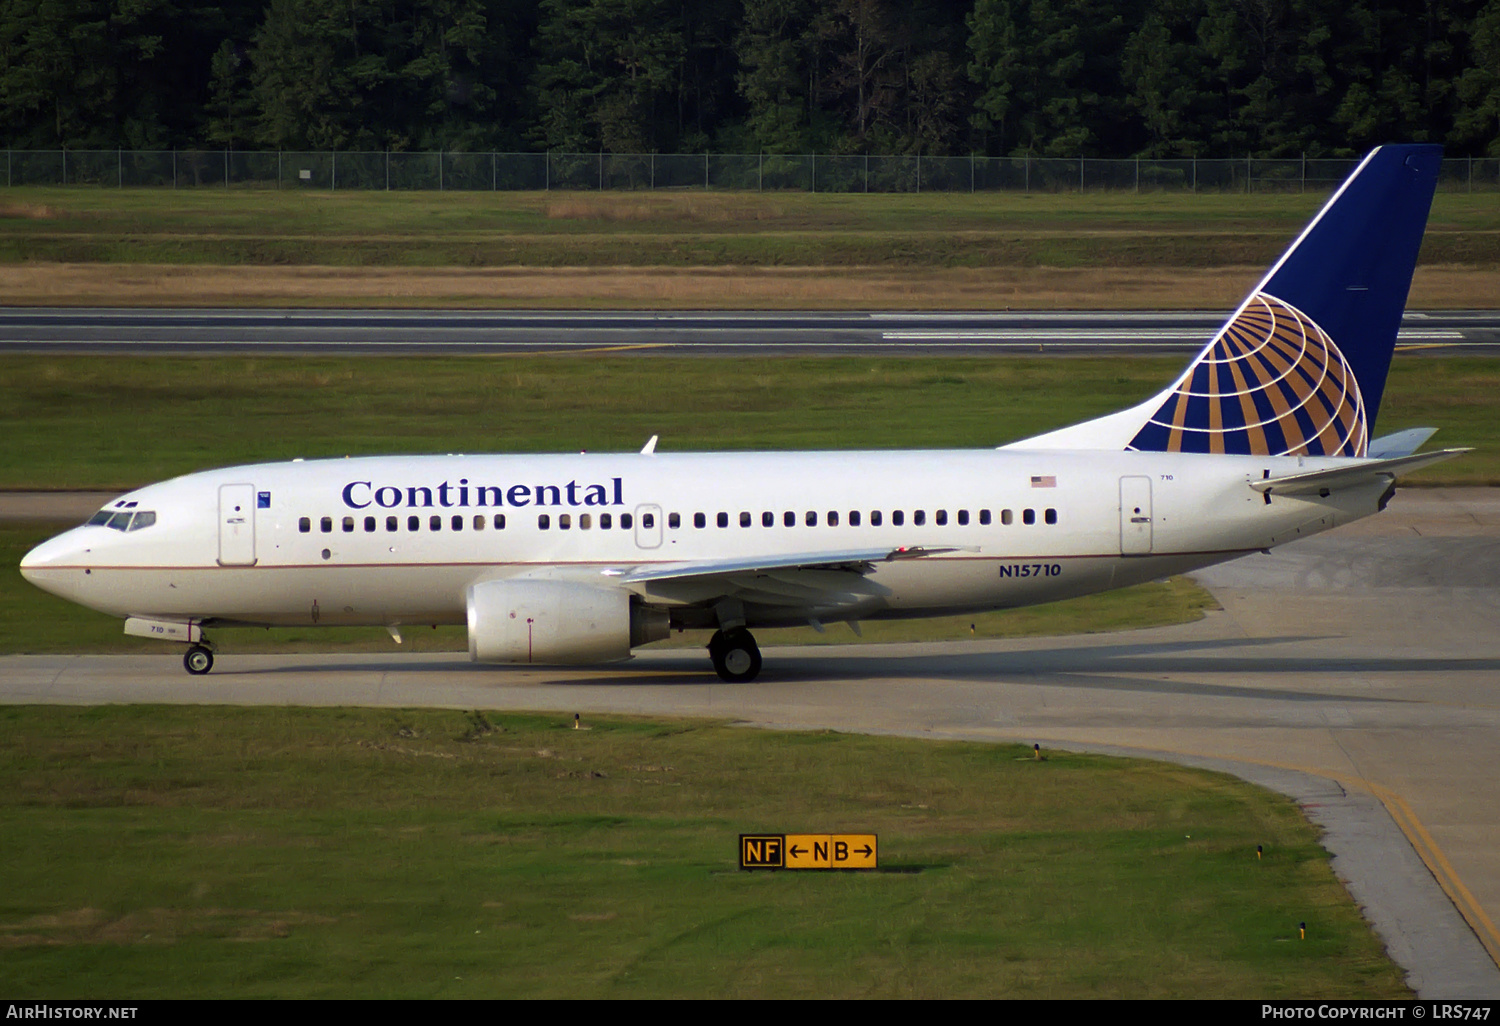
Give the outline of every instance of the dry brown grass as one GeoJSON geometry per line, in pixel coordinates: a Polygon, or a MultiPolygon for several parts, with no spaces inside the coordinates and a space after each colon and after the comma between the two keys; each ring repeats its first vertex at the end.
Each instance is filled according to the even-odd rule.
{"type": "Polygon", "coordinates": [[[720,223],[772,222],[784,219],[787,215],[784,205],[760,196],[742,196],[716,194],[647,195],[606,193],[565,195],[548,201],[545,208],[547,218],[603,222],[634,222],[657,221],[713,224],[720,223]]]}
{"type": "MultiPolygon", "coordinates": [[[[1220,309],[1234,306],[1261,276],[1262,268],[1154,269],[1104,268],[1064,269],[1032,268],[907,270],[844,268],[613,268],[599,269],[204,266],[28,263],[0,265],[0,293],[9,305],[177,307],[428,307],[736,309],[1220,309]]],[[[1427,309],[1495,308],[1500,302],[1500,269],[1432,266],[1418,269],[1409,305],[1427,309]]]]}
{"type": "Polygon", "coordinates": [[[18,202],[0,203],[0,218],[39,220],[51,220],[60,217],[62,212],[56,208],[45,204],[18,202]]]}

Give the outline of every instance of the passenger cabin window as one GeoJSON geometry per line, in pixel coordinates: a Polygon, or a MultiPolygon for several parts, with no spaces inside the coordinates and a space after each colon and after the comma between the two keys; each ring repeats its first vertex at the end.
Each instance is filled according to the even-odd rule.
{"type": "Polygon", "coordinates": [[[701,512],[694,513],[694,527],[699,529],[706,528],[706,518],[705,514],[701,512]]]}
{"type": "Polygon", "coordinates": [[[725,512],[718,512],[716,520],[717,526],[720,528],[727,528],[729,525],[729,515],[725,512]]]}
{"type": "Polygon", "coordinates": [[[818,513],[810,510],[805,513],[804,520],[805,525],[809,527],[816,527],[818,523],[818,513]]]}
{"type": "Polygon", "coordinates": [[[579,528],[582,530],[589,530],[592,526],[592,515],[585,513],[579,515],[579,528]]]}
{"type": "Polygon", "coordinates": [[[634,524],[633,515],[629,513],[622,513],[620,516],[620,528],[624,530],[628,530],[632,529],[634,524]]]}
{"type": "Polygon", "coordinates": [[[387,516],[385,528],[387,532],[397,532],[399,528],[399,517],[391,515],[393,516],[387,516]]]}
{"type": "Polygon", "coordinates": [[[882,526],[882,512],[878,510],[874,510],[870,512],[870,526],[875,527],[882,526]]]}
{"type": "Polygon", "coordinates": [[[961,526],[967,526],[969,523],[969,513],[967,509],[962,509],[957,512],[957,523],[961,526]]]}
{"type": "Polygon", "coordinates": [[[450,524],[453,531],[462,531],[464,522],[464,519],[462,515],[452,515],[450,524]]]}
{"type": "Polygon", "coordinates": [[[643,513],[641,517],[642,529],[651,529],[655,527],[655,520],[654,513],[643,513]]]}
{"type": "Polygon", "coordinates": [[[610,529],[612,526],[612,515],[609,513],[600,513],[599,523],[600,529],[610,529]]]}
{"type": "Polygon", "coordinates": [[[920,509],[913,512],[913,522],[914,526],[923,526],[925,523],[925,511],[920,509]]]}
{"type": "Polygon", "coordinates": [[[1001,512],[1001,524],[1005,526],[1010,526],[1013,522],[1013,515],[1011,509],[1003,509],[1001,512]]]}
{"type": "Polygon", "coordinates": [[[299,531],[302,533],[309,533],[311,529],[311,523],[310,518],[306,517],[299,518],[299,531]]]}
{"type": "Polygon", "coordinates": [[[849,512],[848,521],[850,527],[857,527],[861,526],[861,515],[859,510],[852,510],[849,512]]]}
{"type": "Polygon", "coordinates": [[[366,516],[364,519],[364,531],[370,533],[375,532],[377,528],[377,518],[373,516],[366,516]]]}
{"type": "Polygon", "coordinates": [[[839,524],[839,513],[835,509],[827,512],[826,523],[828,527],[837,527],[839,524]]]}
{"type": "Polygon", "coordinates": [[[322,533],[331,533],[333,529],[333,522],[331,517],[325,516],[320,519],[320,529],[322,533]]]}
{"type": "Polygon", "coordinates": [[[741,511],[739,520],[741,528],[749,528],[752,524],[752,515],[746,511],[741,511]]]}
{"type": "Polygon", "coordinates": [[[1026,525],[1034,525],[1036,521],[1035,510],[1030,508],[1028,508],[1023,511],[1023,523],[1026,525]]]}
{"type": "Polygon", "coordinates": [[[539,514],[537,523],[540,530],[547,530],[551,528],[550,516],[547,514],[539,514]]]}
{"type": "Polygon", "coordinates": [[[481,531],[485,529],[486,523],[486,518],[481,514],[473,516],[473,529],[477,531],[481,531]]]}
{"type": "Polygon", "coordinates": [[[441,531],[442,527],[442,519],[440,515],[431,515],[429,519],[429,530],[435,532],[441,531]]]}
{"type": "Polygon", "coordinates": [[[934,523],[939,526],[946,526],[948,518],[946,510],[940,510],[935,511],[934,518],[934,523]]]}
{"type": "Polygon", "coordinates": [[[407,529],[411,532],[418,532],[420,529],[420,517],[415,515],[409,515],[407,523],[407,529]]]}
{"type": "Polygon", "coordinates": [[[904,511],[898,510],[894,510],[891,514],[891,521],[893,526],[903,526],[904,522],[904,511]]]}
{"type": "Polygon", "coordinates": [[[979,521],[980,525],[987,525],[991,524],[991,511],[987,509],[983,509],[979,511],[979,521]]]}
{"type": "Polygon", "coordinates": [[[1057,524],[1058,520],[1057,510],[1054,508],[1047,508],[1044,515],[1045,523],[1049,525],[1053,525],[1057,524]]]}
{"type": "Polygon", "coordinates": [[[506,515],[498,513],[493,516],[493,525],[496,530],[503,530],[506,526],[506,515]]]}
{"type": "Polygon", "coordinates": [[[346,533],[352,533],[355,529],[355,522],[353,516],[345,516],[342,520],[342,530],[346,533]]]}
{"type": "Polygon", "coordinates": [[[572,519],[570,514],[560,514],[558,518],[558,526],[560,530],[569,530],[572,526],[572,519]]]}
{"type": "Polygon", "coordinates": [[[681,524],[680,515],[675,512],[668,514],[667,525],[669,529],[676,530],[680,528],[681,524]]]}
{"type": "Polygon", "coordinates": [[[764,511],[761,518],[762,526],[767,528],[775,526],[775,516],[773,512],[769,511],[764,511]]]}
{"type": "Polygon", "coordinates": [[[785,511],[783,515],[783,523],[785,527],[796,527],[796,514],[792,511],[785,511]]]}

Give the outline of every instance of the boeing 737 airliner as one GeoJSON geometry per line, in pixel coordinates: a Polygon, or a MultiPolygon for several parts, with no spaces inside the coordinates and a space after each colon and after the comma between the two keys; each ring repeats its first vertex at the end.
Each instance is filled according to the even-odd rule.
{"type": "Polygon", "coordinates": [[[589,663],[616,660],[680,627],[714,629],[707,651],[721,679],[748,682],[762,669],[753,628],[1003,609],[1116,588],[1202,567],[1336,527],[1385,508],[1398,474],[1463,452],[1413,453],[1432,432],[1420,428],[1370,442],[1438,172],[1439,146],[1382,146],[1367,157],[1173,385],[1134,408],[991,450],[657,454],[654,437],[639,454],[416,456],[296,461],[194,473],[127,493],[78,527],[35,547],[20,564],[27,580],[77,603],[125,618],[125,633],[182,641],[189,673],[208,673],[214,657],[202,631],[217,625],[375,625],[467,624],[471,657],[494,663],[589,663]]]}

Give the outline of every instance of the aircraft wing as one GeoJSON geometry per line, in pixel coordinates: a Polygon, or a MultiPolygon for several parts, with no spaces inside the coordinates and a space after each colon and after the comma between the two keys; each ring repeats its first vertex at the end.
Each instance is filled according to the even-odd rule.
{"type": "Polygon", "coordinates": [[[1378,460],[1370,460],[1357,464],[1332,469],[1249,481],[1250,487],[1258,492],[1285,495],[1314,492],[1366,482],[1379,477],[1393,479],[1399,474],[1405,473],[1470,452],[1471,448],[1459,448],[1378,460]]]}
{"type": "Polygon", "coordinates": [[[623,573],[619,579],[626,584],[651,581],[699,579],[800,569],[846,571],[867,574],[875,563],[914,559],[955,551],[956,547],[931,548],[915,547],[902,547],[793,554],[700,561],[645,566],[623,573]]]}
{"type": "Polygon", "coordinates": [[[779,608],[789,611],[849,609],[882,599],[887,590],[867,576],[878,563],[915,559],[958,550],[954,547],[912,548],[851,550],[726,559],[646,566],[624,572],[616,579],[642,593],[689,604],[704,604],[727,598],[766,608],[779,608]]]}

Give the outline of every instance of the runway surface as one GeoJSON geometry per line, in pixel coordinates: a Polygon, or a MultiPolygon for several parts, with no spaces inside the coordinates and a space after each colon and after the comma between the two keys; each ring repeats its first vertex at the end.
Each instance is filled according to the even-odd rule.
{"type": "MultiPolygon", "coordinates": [[[[1229,311],[1145,312],[863,312],[829,313],[690,312],[400,311],[33,309],[0,309],[0,352],[138,353],[475,354],[635,351],[643,354],[736,356],[921,353],[939,355],[1024,353],[1197,352],[1227,318],[1229,311]]],[[[1398,343],[1407,350],[1500,354],[1500,311],[1451,311],[1407,314],[1398,343]]]]}
{"type": "Polygon", "coordinates": [[[762,726],[1020,742],[1142,755],[1219,768],[1292,795],[1325,828],[1334,864],[1424,998],[1500,998],[1500,789],[1494,783],[1500,745],[1500,489],[1401,490],[1386,513],[1338,531],[1200,573],[1225,609],[1195,624],[1118,634],[928,645],[768,648],[763,677],[749,686],[718,683],[701,652],[645,650],[631,663],[605,668],[520,669],[473,666],[462,656],[340,655],[222,656],[212,676],[190,679],[173,656],[33,656],[0,658],[0,702],[139,702],[423,706],[716,717],[762,726]]]}

